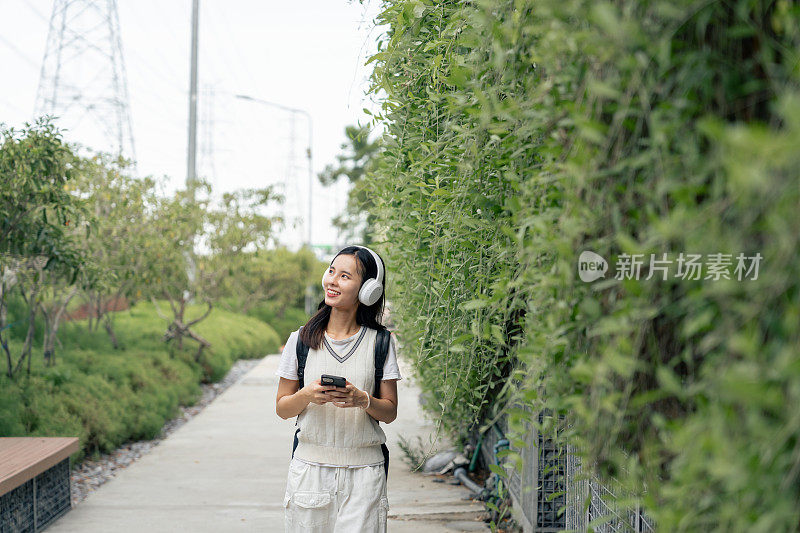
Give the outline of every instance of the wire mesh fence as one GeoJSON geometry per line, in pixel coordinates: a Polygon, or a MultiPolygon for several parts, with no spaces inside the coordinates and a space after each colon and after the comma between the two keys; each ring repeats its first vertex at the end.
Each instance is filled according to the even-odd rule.
{"type": "MultiPolygon", "coordinates": [[[[525,445],[521,450],[506,438],[507,420],[502,416],[492,428],[485,433],[482,443],[481,454],[485,464],[498,464],[497,452],[505,446],[522,456],[522,470],[509,468],[506,484],[516,511],[517,520],[525,533],[553,533],[563,531],[586,533],[655,533],[655,524],[640,506],[629,507],[627,496],[615,480],[602,484],[582,467],[579,455],[573,446],[564,446],[530,426],[523,440],[525,445]]],[[[542,412],[537,414],[540,426],[549,413],[542,412]]],[[[558,423],[563,424],[566,418],[560,415],[558,423]]]]}
{"type": "Polygon", "coordinates": [[[566,470],[566,463],[565,458],[554,441],[544,438],[541,433],[537,436],[537,476],[538,486],[536,491],[537,497],[537,523],[538,531],[559,531],[563,529],[565,524],[563,510],[566,500],[563,480],[566,470]]]}
{"type": "Polygon", "coordinates": [[[567,493],[566,518],[566,528],[570,531],[604,533],[655,533],[655,524],[637,503],[632,510],[628,505],[619,504],[621,500],[627,496],[616,481],[612,480],[602,484],[582,468],[581,459],[574,447],[568,446],[566,450],[566,489],[567,493]]]}
{"type": "Polygon", "coordinates": [[[12,490],[0,496],[0,533],[33,533],[41,531],[69,510],[71,505],[69,465],[68,457],[47,470],[12,490]]]}
{"type": "MultiPolygon", "coordinates": [[[[506,469],[508,476],[506,483],[513,505],[517,511],[517,520],[526,532],[553,533],[563,530],[565,524],[563,510],[565,503],[565,492],[563,486],[563,479],[566,468],[565,458],[559,451],[555,442],[547,438],[534,428],[530,428],[524,441],[526,446],[519,448],[506,438],[507,424],[505,417],[501,417],[493,427],[484,434],[481,451],[485,464],[503,463],[502,459],[498,459],[497,452],[505,446],[522,457],[522,471],[511,468],[506,469]]],[[[544,415],[539,413],[540,423],[544,415]]]]}

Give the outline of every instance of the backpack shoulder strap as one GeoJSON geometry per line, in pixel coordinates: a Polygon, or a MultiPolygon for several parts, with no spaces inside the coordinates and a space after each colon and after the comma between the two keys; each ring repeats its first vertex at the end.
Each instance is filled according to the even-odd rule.
{"type": "Polygon", "coordinates": [[[296,354],[298,365],[298,369],[299,387],[301,390],[304,386],[304,373],[309,347],[302,342],[300,338],[300,332],[302,329],[302,325],[298,331],[296,350],[296,354]]]}
{"type": "Polygon", "coordinates": [[[380,398],[380,383],[383,377],[383,370],[388,354],[390,339],[390,332],[386,329],[382,329],[377,332],[375,344],[375,353],[374,357],[375,363],[375,390],[373,396],[376,398],[380,398]]]}
{"type": "MultiPolygon", "coordinates": [[[[388,353],[390,341],[390,332],[386,329],[378,330],[375,343],[375,390],[373,396],[380,399],[380,384],[383,377],[383,369],[388,353]]],[[[384,470],[386,479],[388,480],[389,458],[389,451],[387,446],[384,442],[381,446],[384,459],[384,470]]]]}

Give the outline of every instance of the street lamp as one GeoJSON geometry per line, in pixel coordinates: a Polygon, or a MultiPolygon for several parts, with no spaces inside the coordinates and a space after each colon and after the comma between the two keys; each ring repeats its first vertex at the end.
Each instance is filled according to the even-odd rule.
{"type": "Polygon", "coordinates": [[[291,107],[243,94],[235,94],[235,98],[249,101],[272,107],[295,114],[304,114],[308,121],[308,146],[307,150],[309,187],[308,198],[308,220],[307,243],[311,248],[312,238],[312,207],[313,167],[312,150],[313,142],[313,122],[310,113],[305,110],[291,107]]]}

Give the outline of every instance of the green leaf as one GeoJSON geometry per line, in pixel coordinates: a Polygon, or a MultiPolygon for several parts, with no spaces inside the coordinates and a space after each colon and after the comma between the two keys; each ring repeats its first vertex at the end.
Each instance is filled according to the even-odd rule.
{"type": "Polygon", "coordinates": [[[461,304],[461,309],[465,311],[470,311],[483,308],[489,303],[487,299],[474,299],[461,304]]]}
{"type": "Polygon", "coordinates": [[[489,469],[494,473],[501,477],[506,478],[508,477],[508,473],[501,467],[495,464],[489,464],[489,469]]]}

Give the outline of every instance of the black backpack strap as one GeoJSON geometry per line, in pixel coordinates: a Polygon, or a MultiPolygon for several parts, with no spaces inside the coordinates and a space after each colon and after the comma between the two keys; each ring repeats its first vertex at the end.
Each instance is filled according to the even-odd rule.
{"type": "Polygon", "coordinates": [[[385,443],[381,444],[381,449],[383,454],[384,460],[384,469],[387,482],[388,482],[388,478],[389,456],[389,451],[387,446],[385,443]]]}
{"type": "Polygon", "coordinates": [[[304,386],[304,372],[309,349],[309,347],[302,342],[300,338],[300,332],[302,329],[302,325],[299,331],[298,329],[297,343],[296,346],[296,354],[298,365],[298,369],[299,387],[301,390],[304,386]]]}
{"type": "Polygon", "coordinates": [[[388,354],[390,339],[390,332],[386,329],[382,329],[377,332],[375,344],[375,353],[374,357],[375,365],[375,390],[373,396],[376,398],[380,398],[380,383],[383,377],[383,370],[388,354]]]}
{"type": "MultiPolygon", "coordinates": [[[[374,356],[375,366],[375,390],[373,396],[380,399],[380,384],[383,377],[383,370],[388,354],[390,340],[390,332],[386,329],[382,329],[377,332],[375,344],[375,352],[374,356]]],[[[381,446],[384,459],[384,469],[386,478],[388,483],[389,452],[388,448],[384,442],[381,446]]]]}
{"type": "Polygon", "coordinates": [[[294,435],[293,441],[292,454],[292,458],[294,457],[294,453],[299,442],[297,436],[300,431],[300,428],[298,427],[294,435]]]}
{"type": "MultiPolygon", "coordinates": [[[[304,386],[304,372],[309,349],[309,347],[302,342],[300,338],[300,331],[298,331],[296,350],[296,354],[298,365],[299,388],[302,389],[304,386]]],[[[298,445],[298,435],[300,428],[298,427],[295,433],[293,441],[292,456],[293,458],[295,450],[298,445]]],[[[296,426],[298,422],[296,418],[296,426]]],[[[300,329],[302,331],[302,325],[300,329]]]]}

